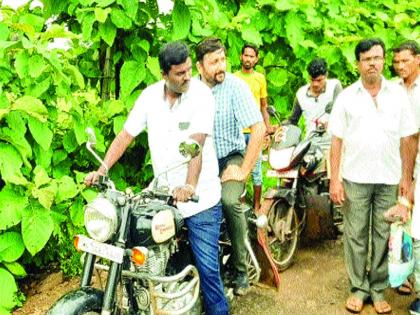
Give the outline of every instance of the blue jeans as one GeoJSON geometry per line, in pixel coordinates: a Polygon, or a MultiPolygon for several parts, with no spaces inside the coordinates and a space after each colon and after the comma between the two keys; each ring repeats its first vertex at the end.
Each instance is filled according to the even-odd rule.
{"type": "MultiPolygon", "coordinates": [[[[252,171],[252,175],[253,185],[257,186],[261,186],[262,184],[262,156],[261,151],[252,171]]],[[[246,145],[248,145],[250,138],[251,135],[248,133],[244,133],[245,141],[246,145]]]]}
{"type": "Polygon", "coordinates": [[[220,274],[219,253],[219,247],[218,243],[220,232],[220,226],[222,218],[222,207],[220,202],[213,207],[185,219],[185,222],[188,228],[188,233],[189,239],[200,278],[200,284],[206,310],[206,314],[211,315],[228,315],[228,306],[224,291],[223,285],[220,274]]]}

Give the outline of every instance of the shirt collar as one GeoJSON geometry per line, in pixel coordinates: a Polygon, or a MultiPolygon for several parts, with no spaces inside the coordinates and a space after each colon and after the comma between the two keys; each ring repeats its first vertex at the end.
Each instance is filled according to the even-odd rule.
{"type": "MultiPolygon", "coordinates": [[[[378,94],[382,91],[389,90],[390,86],[391,83],[382,76],[381,77],[381,86],[380,90],[378,94]]],[[[366,91],[365,87],[363,86],[361,78],[359,78],[359,79],[356,83],[357,91],[360,92],[366,91]]]]}
{"type": "MultiPolygon", "coordinates": [[[[171,108],[171,110],[173,110],[175,109],[188,97],[192,82],[190,82],[190,86],[186,92],[181,94],[181,96],[177,98],[176,102],[175,103],[171,108]]],[[[165,96],[165,88],[166,90],[165,80],[162,80],[161,88],[162,94],[162,99],[166,104],[167,102],[167,100],[165,96]]]]}
{"type": "MultiPolygon", "coordinates": [[[[413,89],[417,87],[420,87],[420,74],[418,74],[416,79],[410,87],[410,89],[413,89]]],[[[407,89],[406,85],[404,84],[404,80],[401,78],[399,78],[397,82],[403,87],[406,89],[407,89]]]]}

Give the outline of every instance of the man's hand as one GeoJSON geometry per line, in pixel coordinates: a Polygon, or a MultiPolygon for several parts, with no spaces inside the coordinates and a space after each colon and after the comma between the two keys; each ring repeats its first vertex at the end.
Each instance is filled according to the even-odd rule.
{"type": "Polygon", "coordinates": [[[277,128],[276,126],[269,125],[267,126],[266,127],[266,135],[270,135],[274,134],[277,128]]]}
{"type": "Polygon", "coordinates": [[[396,205],[387,210],[384,214],[385,220],[391,223],[400,220],[404,223],[405,223],[409,220],[411,216],[411,212],[408,208],[398,203],[396,205]]]}
{"type": "Polygon", "coordinates": [[[104,173],[99,171],[93,171],[88,174],[87,175],[84,180],[85,185],[89,187],[90,186],[99,181],[99,176],[104,176],[104,173]]]}
{"type": "Polygon", "coordinates": [[[194,194],[195,192],[194,188],[190,185],[183,185],[185,186],[176,187],[173,191],[172,195],[176,203],[177,202],[185,202],[189,201],[194,194]]]}
{"type": "Polygon", "coordinates": [[[401,178],[399,185],[399,191],[398,195],[400,196],[404,196],[405,197],[412,203],[414,202],[414,188],[413,181],[409,179],[407,179],[401,178]]]}
{"type": "Polygon", "coordinates": [[[221,183],[232,180],[237,181],[241,181],[239,182],[245,181],[248,174],[247,174],[242,170],[240,166],[236,165],[228,165],[225,170],[224,169],[221,179],[221,183]]]}
{"type": "Polygon", "coordinates": [[[331,180],[330,183],[330,197],[334,204],[341,205],[343,205],[345,198],[344,187],[341,181],[337,180],[331,180]]]}

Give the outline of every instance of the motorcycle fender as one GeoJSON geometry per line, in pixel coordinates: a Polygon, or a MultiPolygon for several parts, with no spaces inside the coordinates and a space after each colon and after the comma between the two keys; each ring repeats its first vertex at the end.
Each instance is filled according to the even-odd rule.
{"type": "Polygon", "coordinates": [[[61,314],[71,315],[82,314],[91,310],[100,310],[102,306],[103,296],[103,291],[89,287],[81,288],[75,291],[70,292],[60,298],[46,314],[47,315],[63,315],[61,314]]]}

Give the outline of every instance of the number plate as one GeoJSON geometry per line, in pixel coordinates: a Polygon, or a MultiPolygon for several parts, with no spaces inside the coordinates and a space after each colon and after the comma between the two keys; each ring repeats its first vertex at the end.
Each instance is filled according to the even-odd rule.
{"type": "Polygon", "coordinates": [[[124,255],[124,249],[114,246],[96,241],[82,235],[78,235],[79,240],[78,243],[78,249],[92,254],[100,257],[105,258],[118,263],[122,263],[124,255]]]}
{"type": "Polygon", "coordinates": [[[274,170],[267,170],[266,175],[268,177],[287,178],[297,178],[298,176],[298,171],[296,168],[295,170],[281,171],[281,172],[274,170]]]}

